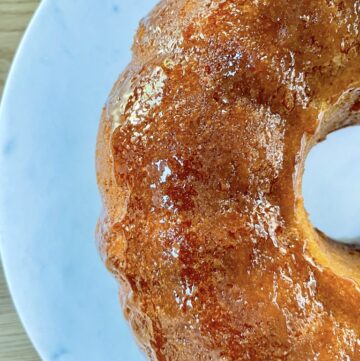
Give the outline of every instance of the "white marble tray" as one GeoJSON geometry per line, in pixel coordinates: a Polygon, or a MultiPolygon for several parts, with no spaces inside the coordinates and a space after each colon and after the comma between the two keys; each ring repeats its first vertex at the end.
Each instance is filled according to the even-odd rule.
{"type": "Polygon", "coordinates": [[[49,361],[131,361],[143,360],[118,305],[117,288],[111,276],[104,268],[98,255],[94,239],[94,230],[100,206],[95,179],[94,162],[95,141],[101,109],[115,79],[129,60],[132,37],[139,21],[155,4],[157,0],[44,0],[36,14],[23,40],[10,74],[2,102],[0,120],[0,213],[1,251],[7,279],[19,314],[32,341],[43,359],[49,361]]]}
{"type": "MultiPolygon", "coordinates": [[[[100,204],[95,180],[94,161],[95,140],[101,108],[114,81],[129,59],[132,37],[138,22],[152,7],[157,0],[46,0],[41,5],[26,34],[13,66],[2,102],[0,118],[0,215],[1,251],[8,281],[17,309],[28,333],[42,358],[47,361],[135,361],[143,359],[135,344],[131,333],[121,314],[117,298],[117,288],[112,278],[104,268],[97,253],[94,238],[95,223],[100,210],[100,204]]],[[[354,179],[360,179],[360,129],[353,128],[333,136],[351,157],[347,163],[336,163],[342,155],[328,141],[311,154],[304,183],[308,209],[319,210],[315,223],[335,236],[360,236],[360,187],[354,187],[354,179]],[[330,170],[326,186],[318,175],[330,170]],[[344,218],[339,224],[337,216],[331,216],[340,210],[344,218]],[[336,202],[331,194],[338,194],[336,202]],[[325,160],[331,153],[331,162],[325,160]]]]}

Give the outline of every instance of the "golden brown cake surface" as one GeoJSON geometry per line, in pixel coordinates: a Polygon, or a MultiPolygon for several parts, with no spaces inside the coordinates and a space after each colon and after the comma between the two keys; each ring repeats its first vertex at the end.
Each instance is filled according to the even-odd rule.
{"type": "Polygon", "coordinates": [[[122,305],[140,344],[152,361],[305,360],[360,360],[360,254],[348,247],[339,245],[314,230],[304,209],[301,193],[301,182],[304,160],[311,147],[333,130],[360,122],[360,0],[163,0],[141,24],[134,42],[132,61],[114,86],[104,113],[99,133],[97,156],[98,180],[104,203],[104,210],[98,226],[98,236],[106,264],[120,282],[122,305]]]}

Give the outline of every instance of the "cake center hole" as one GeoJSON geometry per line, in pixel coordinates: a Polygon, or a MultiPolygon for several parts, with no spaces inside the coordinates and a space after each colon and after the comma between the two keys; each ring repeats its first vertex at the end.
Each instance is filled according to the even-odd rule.
{"type": "Polygon", "coordinates": [[[305,171],[303,181],[303,195],[306,209],[309,214],[313,226],[317,228],[333,239],[349,244],[356,244],[360,245],[360,126],[354,126],[340,130],[328,135],[327,139],[313,148],[308,156],[305,165],[305,171]]]}

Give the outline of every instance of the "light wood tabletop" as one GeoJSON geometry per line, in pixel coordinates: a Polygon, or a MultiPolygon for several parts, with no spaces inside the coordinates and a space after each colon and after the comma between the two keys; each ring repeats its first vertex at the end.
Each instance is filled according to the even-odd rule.
{"type": "MultiPolygon", "coordinates": [[[[4,83],[16,49],[27,25],[33,13],[39,4],[40,0],[0,0],[0,100],[3,89],[4,83]]],[[[39,361],[40,359],[37,355],[22,327],[11,300],[4,277],[0,260],[0,361],[39,361]]]]}

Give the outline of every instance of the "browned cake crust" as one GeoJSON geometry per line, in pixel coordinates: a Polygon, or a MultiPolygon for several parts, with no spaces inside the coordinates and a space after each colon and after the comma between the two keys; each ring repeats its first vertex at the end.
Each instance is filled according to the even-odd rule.
{"type": "Polygon", "coordinates": [[[104,112],[99,132],[97,156],[98,180],[104,203],[104,211],[98,225],[98,236],[106,264],[120,282],[122,305],[141,346],[152,360],[190,361],[221,360],[340,360],[360,360],[360,255],[349,248],[337,244],[314,230],[304,209],[301,193],[301,182],[304,160],[311,147],[333,130],[360,122],[360,0],[163,0],[141,24],[134,42],[132,61],[115,84],[104,112]]]}

